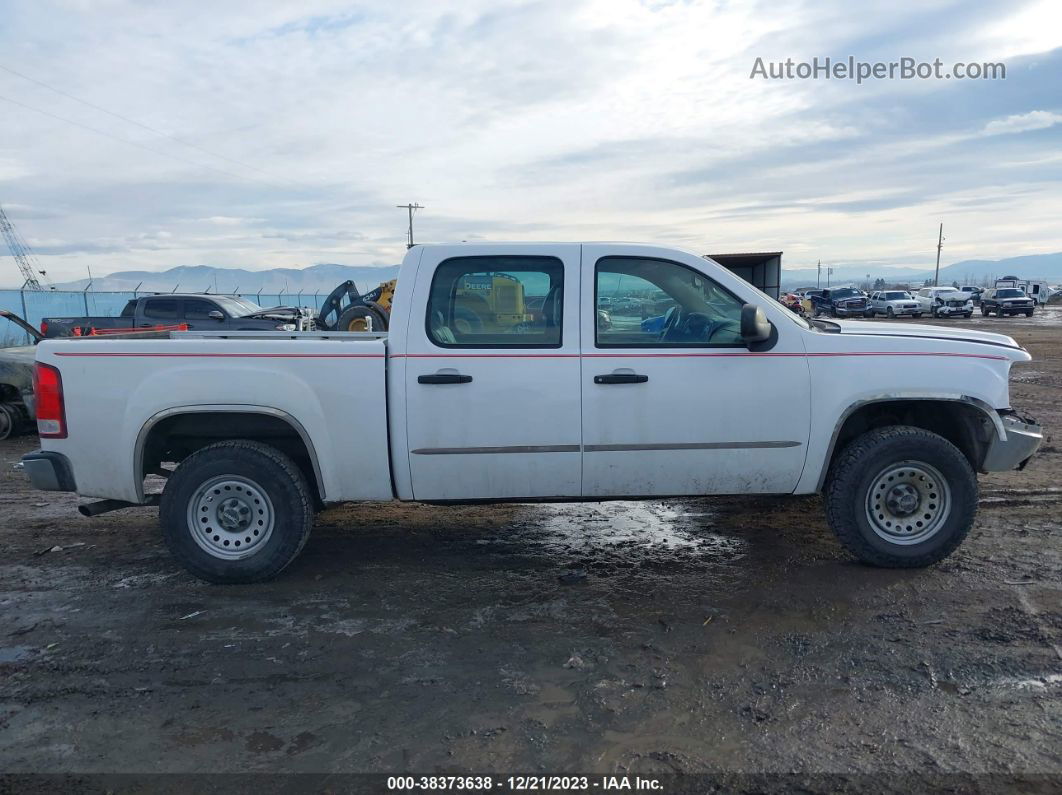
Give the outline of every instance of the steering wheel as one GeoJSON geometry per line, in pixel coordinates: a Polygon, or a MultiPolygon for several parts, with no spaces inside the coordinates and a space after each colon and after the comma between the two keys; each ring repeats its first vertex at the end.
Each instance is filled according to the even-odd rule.
{"type": "Polygon", "coordinates": [[[667,310],[665,314],[665,320],[658,337],[662,341],[667,341],[675,329],[679,326],[683,314],[681,306],[676,305],[667,310]]]}

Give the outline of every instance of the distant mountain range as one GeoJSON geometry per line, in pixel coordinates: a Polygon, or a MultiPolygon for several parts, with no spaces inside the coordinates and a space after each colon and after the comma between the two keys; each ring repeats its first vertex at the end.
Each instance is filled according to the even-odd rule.
{"type": "MultiPolygon", "coordinates": [[[[151,291],[170,292],[176,289],[185,292],[239,293],[246,295],[260,293],[308,294],[319,293],[327,294],[345,280],[353,280],[362,292],[372,290],[378,283],[397,277],[398,265],[386,266],[352,266],[337,264],[318,264],[302,268],[283,268],[255,271],[243,269],[206,266],[182,266],[159,272],[143,271],[122,271],[94,278],[91,287],[93,291],[151,291]]],[[[55,284],[59,290],[83,290],[88,284],[88,279],[55,284]]]]}
{"type": "MultiPolygon", "coordinates": [[[[961,285],[968,283],[978,284],[986,278],[1014,275],[1025,278],[1045,280],[1053,285],[1062,284],[1062,252],[1046,254],[1029,255],[995,260],[966,260],[940,267],[939,282],[946,285],[956,281],[961,285]]],[[[882,267],[834,265],[830,283],[836,285],[865,282],[868,273],[872,280],[883,278],[889,283],[905,283],[913,286],[934,275],[933,268],[927,270],[896,267],[882,267]]],[[[785,269],[783,257],[782,287],[789,289],[816,285],[816,269],[785,269]]],[[[827,279],[826,265],[822,268],[821,283],[825,287],[827,279]]]]}
{"type": "MultiPolygon", "coordinates": [[[[94,278],[91,289],[95,291],[163,291],[214,292],[252,294],[261,292],[270,294],[327,293],[347,279],[353,280],[361,291],[372,290],[378,283],[398,276],[398,266],[354,266],[331,263],[314,265],[303,268],[281,268],[255,271],[243,269],[208,266],[182,266],[159,272],[145,271],[122,271],[94,278]]],[[[1062,252],[1014,257],[998,260],[967,260],[940,267],[940,283],[978,283],[987,278],[1013,274],[1026,278],[1043,279],[1054,285],[1062,283],[1062,252]]],[[[872,279],[883,278],[890,283],[918,284],[933,276],[933,270],[893,267],[871,267],[863,265],[834,265],[830,283],[836,285],[865,282],[868,272],[872,279]]],[[[816,269],[782,269],[782,285],[786,290],[816,285],[816,269]]],[[[57,289],[84,290],[88,279],[55,284],[57,289]]],[[[822,286],[826,284],[826,268],[822,272],[822,286]]]]}

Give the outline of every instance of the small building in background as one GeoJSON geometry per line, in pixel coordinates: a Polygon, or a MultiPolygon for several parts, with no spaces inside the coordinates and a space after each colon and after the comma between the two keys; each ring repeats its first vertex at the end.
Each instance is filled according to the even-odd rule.
{"type": "Polygon", "coordinates": [[[708,254],[703,256],[713,260],[750,283],[771,297],[777,300],[780,294],[781,262],[782,251],[773,252],[708,254]]]}

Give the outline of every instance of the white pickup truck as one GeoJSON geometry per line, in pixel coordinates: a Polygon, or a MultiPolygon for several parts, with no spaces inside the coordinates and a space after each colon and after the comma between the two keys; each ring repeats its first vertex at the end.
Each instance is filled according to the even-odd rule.
{"type": "Polygon", "coordinates": [[[1031,358],[1011,337],[963,329],[854,321],[805,321],[713,261],[684,250],[632,244],[514,244],[417,245],[404,259],[388,333],[176,333],[166,340],[45,340],[36,349],[37,422],[43,449],[23,457],[23,468],[37,487],[105,499],[79,506],[84,515],[159,501],[162,532],[173,553],[192,573],[214,582],[250,582],[273,577],[292,561],[308,538],[315,509],[335,501],[411,500],[424,502],[596,500],[719,494],[824,494],[827,518],[843,545],[864,562],[895,567],[926,566],[950,554],[968,533],[977,505],[976,473],[1022,467],[1042,442],[1041,429],[1009,408],[1008,379],[1011,365],[1031,358]],[[161,497],[144,493],[151,474],[167,477],[161,497]]]}

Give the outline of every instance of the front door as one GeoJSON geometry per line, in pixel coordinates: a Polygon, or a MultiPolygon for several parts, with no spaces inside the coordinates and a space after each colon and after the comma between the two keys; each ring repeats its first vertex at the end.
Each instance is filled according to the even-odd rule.
{"type": "Polygon", "coordinates": [[[630,255],[616,256],[616,247],[583,246],[583,492],[587,497],[743,493],[788,493],[794,489],[803,468],[810,422],[810,378],[799,327],[777,317],[778,338],[769,351],[751,352],[740,337],[741,307],[747,301],[765,304],[771,300],[724,272],[708,277],[718,267],[690,254],[670,261],[643,255],[633,246],[630,255]]]}
{"type": "Polygon", "coordinates": [[[413,495],[416,500],[455,500],[491,498],[530,498],[579,496],[581,487],[579,349],[579,245],[543,245],[522,247],[520,256],[481,254],[455,256],[429,248],[424,251],[413,297],[405,358],[407,443],[413,495]]]}

